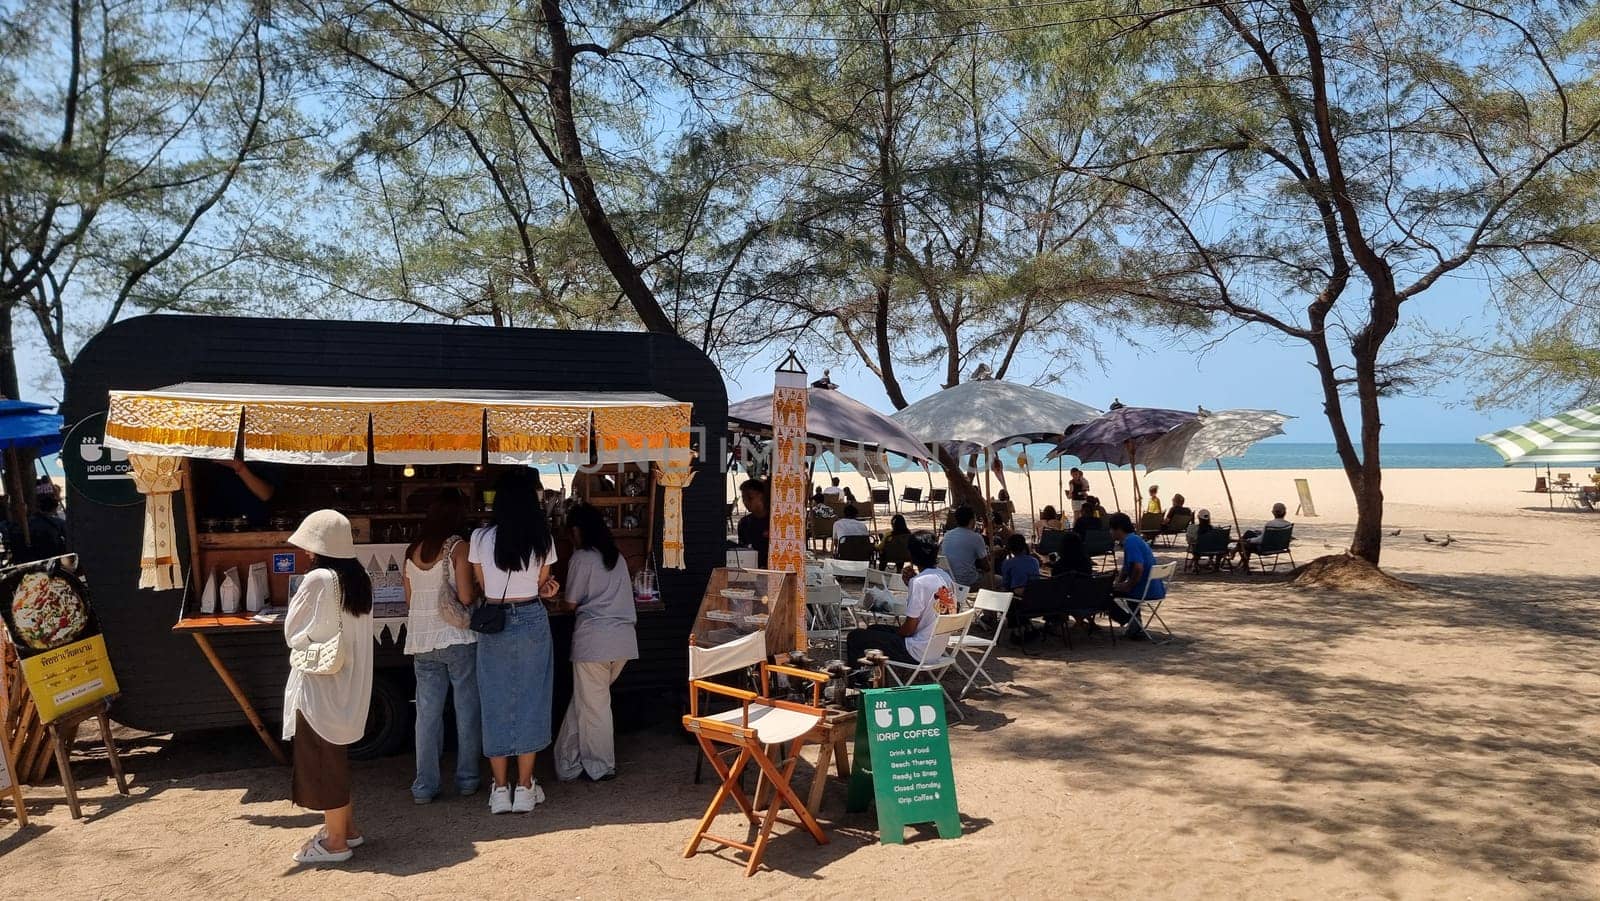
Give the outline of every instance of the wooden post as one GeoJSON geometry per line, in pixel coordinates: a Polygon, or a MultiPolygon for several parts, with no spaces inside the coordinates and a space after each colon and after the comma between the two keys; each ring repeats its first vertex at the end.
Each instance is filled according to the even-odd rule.
{"type": "Polygon", "coordinates": [[[102,738],[119,793],[126,796],[129,792],[118,754],[111,733],[109,718],[109,699],[103,699],[90,706],[74,711],[46,725],[54,750],[54,754],[71,816],[75,819],[82,819],[75,778],[71,770],[69,741],[75,738],[80,724],[91,717],[98,719],[102,738]]]}
{"type": "Polygon", "coordinates": [[[1222,480],[1230,507],[1230,511],[1233,519],[1236,537],[1242,535],[1233,498],[1231,494],[1231,488],[1227,481],[1225,472],[1221,463],[1220,458],[1215,458],[1215,462],[1222,480]]]}

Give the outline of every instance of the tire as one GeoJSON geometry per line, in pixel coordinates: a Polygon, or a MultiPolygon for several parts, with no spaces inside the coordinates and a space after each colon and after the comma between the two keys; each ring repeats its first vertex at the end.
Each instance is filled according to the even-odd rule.
{"type": "Polygon", "coordinates": [[[414,686],[409,678],[402,678],[399,674],[380,671],[374,674],[372,697],[365,734],[360,741],[350,747],[351,759],[364,760],[395,755],[409,748],[412,742],[414,686]]]}

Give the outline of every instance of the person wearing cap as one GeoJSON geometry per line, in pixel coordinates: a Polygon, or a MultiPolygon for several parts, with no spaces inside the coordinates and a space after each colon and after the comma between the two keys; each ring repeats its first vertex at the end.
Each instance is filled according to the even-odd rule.
{"type": "Polygon", "coordinates": [[[341,661],[331,673],[308,673],[291,666],[285,690],[282,738],[293,742],[292,799],[296,805],[324,813],[324,827],[293,856],[302,865],[348,861],[364,839],[354,821],[347,749],[364,735],[372,689],[374,648],[371,581],[357,560],[350,521],[336,510],[320,510],[308,515],[288,541],[311,555],[309,568],[297,592],[290,600],[284,623],[285,640],[292,651],[337,640],[341,661]]]}
{"type": "Polygon", "coordinates": [[[1186,538],[1189,546],[1193,547],[1199,535],[1207,533],[1213,529],[1210,509],[1202,508],[1196,512],[1194,521],[1186,528],[1186,538]]]}

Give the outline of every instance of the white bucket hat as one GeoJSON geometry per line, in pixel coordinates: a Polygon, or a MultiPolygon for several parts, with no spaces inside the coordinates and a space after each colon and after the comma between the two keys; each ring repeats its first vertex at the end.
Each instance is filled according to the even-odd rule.
{"type": "Polygon", "coordinates": [[[351,524],[346,516],[333,509],[323,509],[309,514],[288,540],[289,544],[323,557],[342,559],[352,559],[356,557],[351,524]]]}

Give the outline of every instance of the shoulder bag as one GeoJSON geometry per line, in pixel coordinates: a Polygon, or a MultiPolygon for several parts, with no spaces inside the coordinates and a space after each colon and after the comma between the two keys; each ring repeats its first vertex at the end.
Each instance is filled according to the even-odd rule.
{"type": "MultiPolygon", "coordinates": [[[[334,595],[339,609],[338,613],[339,630],[330,639],[320,642],[313,642],[303,649],[290,649],[290,664],[292,668],[310,675],[333,675],[341,670],[345,662],[345,650],[342,640],[342,587],[335,576],[335,588],[334,595]]],[[[323,603],[323,598],[318,598],[318,607],[323,603]]]]}
{"type": "Polygon", "coordinates": [[[453,552],[462,540],[458,537],[450,537],[442,547],[439,565],[443,567],[441,572],[443,583],[438,609],[441,620],[446,624],[456,629],[468,629],[472,627],[472,612],[481,603],[475,600],[463,603],[457,590],[453,559],[453,552]]]}
{"type": "Polygon", "coordinates": [[[500,604],[492,604],[483,599],[471,609],[470,620],[470,627],[472,631],[482,634],[497,634],[504,630],[506,623],[506,609],[504,603],[510,580],[508,573],[500,604]]]}

